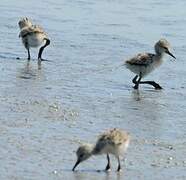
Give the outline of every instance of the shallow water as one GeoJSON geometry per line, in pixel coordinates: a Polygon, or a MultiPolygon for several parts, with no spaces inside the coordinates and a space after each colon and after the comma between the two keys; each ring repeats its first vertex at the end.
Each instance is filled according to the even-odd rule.
{"type": "Polygon", "coordinates": [[[29,1],[21,0],[1,0],[0,5],[0,63],[1,73],[0,100],[1,104],[0,115],[0,179],[45,179],[68,179],[73,180],[94,179],[107,180],[120,179],[143,180],[186,179],[186,130],[186,79],[185,45],[186,33],[185,25],[186,21],[185,2],[181,0],[175,1],[147,1],[141,0],[137,1],[105,0],[100,1],[90,0],[62,0],[29,1]],[[77,172],[72,173],[71,169],[75,163],[76,157],[74,153],[80,142],[95,142],[96,135],[111,127],[120,127],[130,132],[132,140],[126,156],[126,162],[122,161],[123,172],[118,175],[115,171],[117,165],[113,158],[113,167],[114,171],[108,174],[96,170],[102,170],[106,164],[106,159],[103,155],[92,158],[80,165],[77,172]],[[126,69],[120,66],[124,60],[141,51],[153,52],[153,45],[160,37],[164,37],[170,41],[173,47],[172,51],[178,59],[174,62],[170,62],[170,57],[166,57],[167,61],[160,68],[147,78],[161,83],[165,89],[161,91],[156,91],[147,86],[141,87],[139,92],[133,90],[131,80],[134,75],[126,69]],[[28,63],[26,59],[26,53],[18,36],[19,30],[17,24],[19,17],[28,16],[44,27],[48,33],[52,44],[44,51],[44,56],[51,61],[42,63],[41,69],[39,69],[36,61],[37,51],[32,49],[31,54],[35,60],[28,63]]]}

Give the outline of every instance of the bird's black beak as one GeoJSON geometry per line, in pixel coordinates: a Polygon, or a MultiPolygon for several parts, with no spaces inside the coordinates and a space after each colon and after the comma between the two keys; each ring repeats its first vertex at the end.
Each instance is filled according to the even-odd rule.
{"type": "Polygon", "coordinates": [[[168,51],[170,50],[167,50],[166,53],[171,56],[175,59],[177,58],[173,55],[173,54],[168,51]]]}
{"type": "Polygon", "coordinates": [[[73,168],[72,171],[75,171],[75,169],[81,161],[78,159],[73,168]]]}

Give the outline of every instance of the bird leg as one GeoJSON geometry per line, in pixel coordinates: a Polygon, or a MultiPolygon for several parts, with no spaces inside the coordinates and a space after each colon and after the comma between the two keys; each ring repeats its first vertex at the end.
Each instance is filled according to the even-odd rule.
{"type": "Polygon", "coordinates": [[[28,56],[28,58],[26,59],[30,60],[30,52],[29,48],[27,48],[28,56]]]}
{"type": "Polygon", "coordinates": [[[28,57],[27,59],[30,60],[31,56],[30,57],[30,52],[28,44],[28,42],[26,40],[25,47],[27,49],[28,57]]]}
{"type": "Polygon", "coordinates": [[[121,171],[121,167],[120,160],[119,156],[117,157],[118,161],[118,166],[117,170],[118,172],[121,171]]]}
{"type": "Polygon", "coordinates": [[[41,58],[44,48],[50,44],[50,40],[45,38],[44,40],[46,40],[46,41],[45,45],[40,48],[38,55],[38,60],[42,60],[41,61],[43,60],[42,57],[41,58]]]}
{"type": "Polygon", "coordinates": [[[110,171],[111,168],[110,163],[110,158],[108,153],[107,156],[107,161],[108,161],[107,165],[105,169],[106,171],[110,171]]]}
{"type": "Polygon", "coordinates": [[[138,76],[136,75],[134,79],[133,78],[133,83],[135,83],[135,86],[132,88],[137,89],[138,89],[142,76],[140,71],[138,82],[137,80],[136,82],[138,76]]]}
{"type": "Polygon", "coordinates": [[[163,89],[160,85],[153,81],[142,81],[138,83],[141,84],[149,84],[153,86],[154,88],[158,90],[163,89]]]}
{"type": "Polygon", "coordinates": [[[135,85],[137,82],[138,75],[136,75],[133,79],[132,81],[135,85]]]}

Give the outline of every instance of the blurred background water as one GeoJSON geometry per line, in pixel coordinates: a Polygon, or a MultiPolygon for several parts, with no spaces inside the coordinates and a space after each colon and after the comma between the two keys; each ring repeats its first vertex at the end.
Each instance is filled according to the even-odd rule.
{"type": "Polygon", "coordinates": [[[186,67],[186,47],[185,43],[186,35],[186,2],[182,0],[156,1],[133,0],[129,1],[123,0],[44,0],[40,1],[32,0],[28,1],[22,0],[0,0],[0,67],[1,71],[0,88],[0,179],[24,180],[47,179],[62,179],[79,180],[90,179],[111,180],[118,179],[143,180],[186,179],[186,117],[186,67]],[[116,163],[113,158],[113,172],[108,174],[95,171],[104,169],[107,159],[103,156],[97,156],[81,164],[76,173],[70,171],[76,160],[75,152],[80,142],[95,142],[97,135],[106,129],[116,127],[130,131],[132,138],[126,157],[126,162],[122,161],[123,173],[119,174],[115,173],[116,163]],[[174,62],[170,61],[170,57],[166,57],[165,63],[146,79],[155,80],[165,88],[161,91],[156,91],[147,86],[141,86],[139,92],[133,91],[131,80],[134,75],[123,67],[119,67],[125,60],[137,53],[145,51],[153,52],[154,43],[162,37],[167,39],[172,45],[172,51],[178,59],[174,62]],[[27,54],[18,37],[19,29],[17,24],[20,18],[25,16],[30,17],[36,23],[44,27],[51,40],[51,44],[44,52],[43,56],[51,61],[41,63],[42,67],[38,70],[37,59],[37,49],[31,51],[33,61],[27,62],[27,54]]]}

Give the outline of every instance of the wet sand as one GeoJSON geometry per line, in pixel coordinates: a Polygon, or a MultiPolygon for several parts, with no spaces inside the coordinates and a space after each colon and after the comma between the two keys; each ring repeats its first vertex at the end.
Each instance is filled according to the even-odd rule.
{"type": "Polygon", "coordinates": [[[0,5],[1,15],[0,28],[0,66],[1,70],[0,89],[0,169],[0,179],[23,180],[44,180],[48,179],[91,180],[97,179],[102,180],[158,180],[171,179],[182,180],[186,179],[186,117],[186,64],[185,60],[186,54],[186,47],[185,42],[186,36],[185,21],[186,23],[185,8],[186,3],[180,0],[167,2],[157,1],[115,1],[105,0],[101,1],[85,0],[80,1],[58,0],[35,1],[15,0],[9,1],[1,0],[0,5]],[[119,174],[116,171],[116,162],[113,157],[112,173],[98,172],[96,170],[103,170],[106,164],[106,159],[103,155],[92,158],[80,165],[74,174],[71,170],[76,160],[75,151],[81,142],[89,142],[94,143],[98,134],[109,128],[119,127],[129,131],[132,137],[131,143],[126,156],[126,162],[122,161],[123,172],[119,174]],[[153,52],[153,44],[163,36],[171,42],[177,60],[173,63],[167,56],[165,63],[156,71],[147,77],[147,79],[156,80],[165,88],[161,91],[156,91],[148,86],[141,86],[139,92],[132,89],[131,79],[135,76],[126,69],[120,66],[126,59],[139,52],[144,51],[153,52]],[[37,50],[32,50],[31,55],[34,60],[27,62],[26,57],[26,52],[18,36],[19,30],[17,24],[19,17],[30,16],[37,23],[42,25],[48,33],[51,40],[51,44],[42,55],[51,61],[42,63],[41,70],[37,64],[37,50]]]}

